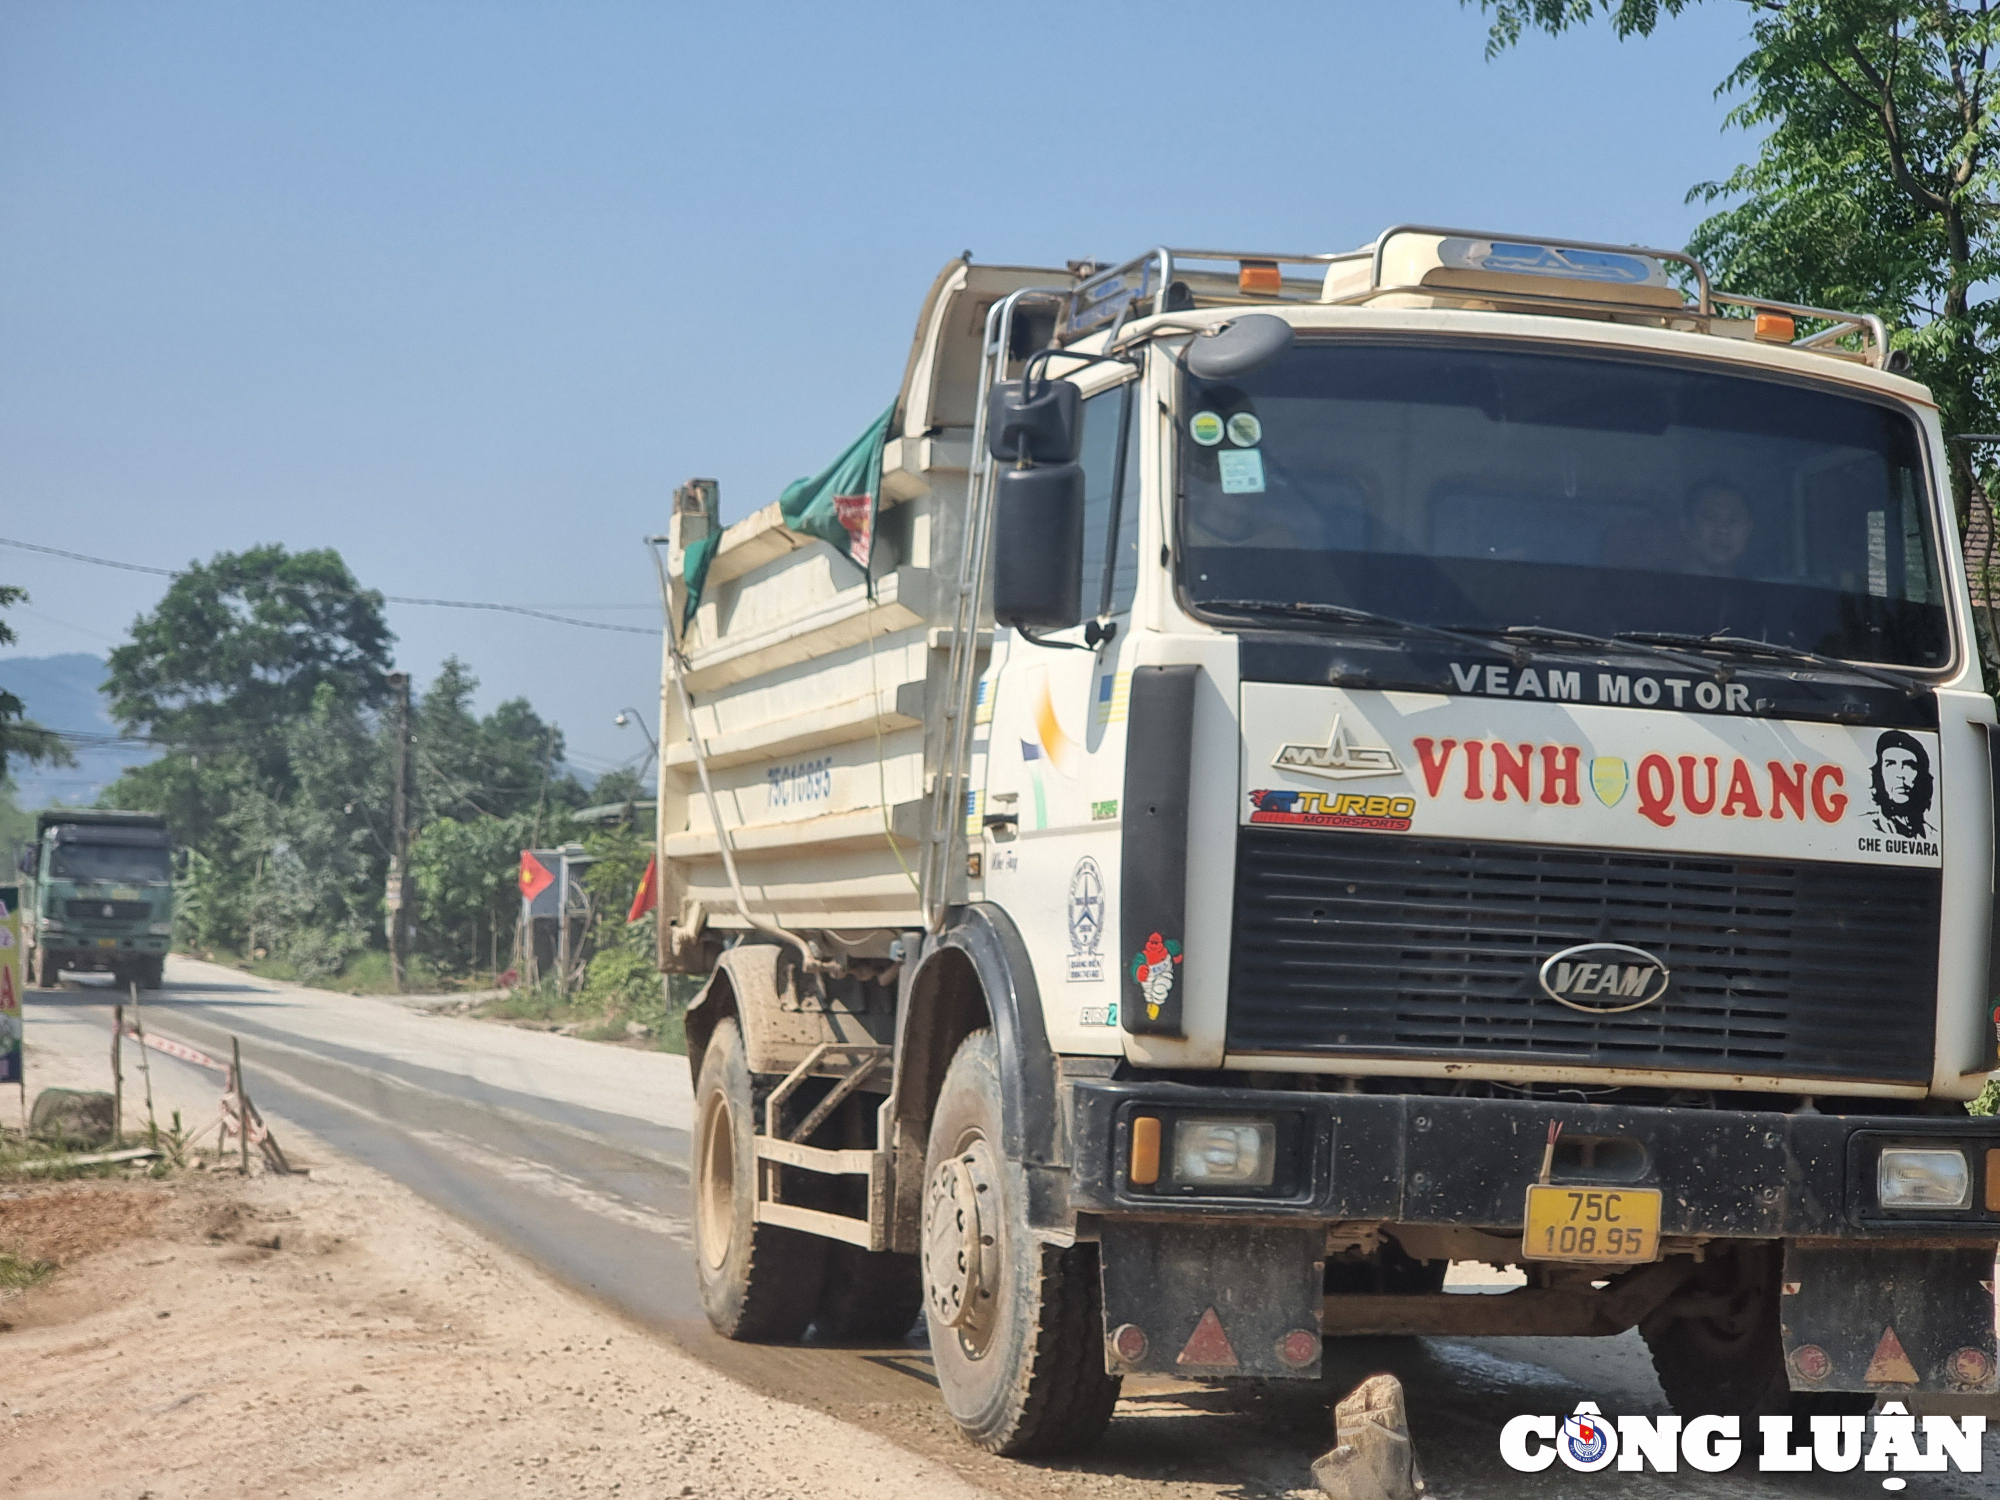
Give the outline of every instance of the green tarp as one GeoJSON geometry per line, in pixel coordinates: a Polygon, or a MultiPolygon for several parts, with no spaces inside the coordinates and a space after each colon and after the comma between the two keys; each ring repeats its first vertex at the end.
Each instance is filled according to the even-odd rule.
{"type": "MultiPolygon", "coordinates": [[[[796,481],[787,487],[778,501],[783,522],[789,529],[827,541],[864,570],[868,570],[878,509],[884,445],[895,408],[893,403],[821,474],[796,481]]],[[[683,572],[686,585],[686,603],[682,625],[684,632],[698,608],[708,568],[720,538],[715,532],[688,547],[684,553],[683,572]]]]}

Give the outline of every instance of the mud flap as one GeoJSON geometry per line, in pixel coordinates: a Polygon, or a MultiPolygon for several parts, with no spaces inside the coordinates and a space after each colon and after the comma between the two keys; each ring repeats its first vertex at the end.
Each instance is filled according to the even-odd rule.
{"type": "Polygon", "coordinates": [[[1780,1311],[1791,1389],[1840,1391],[1992,1393],[2000,1389],[1995,1340],[1994,1247],[1888,1248],[1806,1248],[1786,1243],[1780,1311]]]}
{"type": "Polygon", "coordinates": [[[1161,1374],[1200,1379],[1232,1377],[1317,1377],[1320,1372],[1324,1233],[1322,1229],[1106,1222],[1100,1244],[1108,1372],[1161,1374]]]}

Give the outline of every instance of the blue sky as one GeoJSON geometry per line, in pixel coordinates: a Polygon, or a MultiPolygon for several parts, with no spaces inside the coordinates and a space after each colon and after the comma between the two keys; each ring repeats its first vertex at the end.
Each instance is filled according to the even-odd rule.
{"type": "MultiPolygon", "coordinates": [[[[658,619],[641,534],[662,529],[672,485],[693,474],[717,476],[732,520],[825,463],[894,393],[921,297],[938,266],[967,247],[981,260],[1058,265],[1072,256],[1126,257],[1158,242],[1286,251],[1348,249],[1398,219],[1679,245],[1699,216],[1683,195],[1749,153],[1712,91],[1742,50],[1744,7],[1716,0],[1646,41],[1619,44],[1604,27],[1483,59],[1484,19],[1448,0],[1302,5],[695,5],[610,3],[212,3],[208,0],[0,2],[0,535],[163,567],[267,541],[338,548],[365,584],[394,594],[499,600],[650,627],[658,619]]],[[[577,764],[597,772],[644,749],[612,716],[654,702],[659,648],[643,638],[398,605],[399,661],[425,682],[454,651],[483,679],[482,703],[522,694],[564,726],[577,764]]],[[[0,549],[0,579],[30,588],[12,655],[109,650],[163,582],[0,549]]]]}

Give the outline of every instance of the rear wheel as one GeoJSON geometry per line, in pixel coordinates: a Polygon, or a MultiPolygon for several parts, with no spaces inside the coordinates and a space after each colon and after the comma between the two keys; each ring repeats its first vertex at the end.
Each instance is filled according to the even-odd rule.
{"type": "Polygon", "coordinates": [[[163,986],[164,978],[164,956],[147,959],[142,964],[137,973],[137,979],[141,989],[156,990],[163,986]]]}
{"type": "Polygon", "coordinates": [[[755,1222],[754,1091],[739,1027],[734,1017],[719,1021],[707,1047],[695,1093],[696,1129],[692,1152],[695,1207],[695,1258],[702,1304],[711,1324],[727,1338],[751,1343],[797,1339],[812,1320],[820,1295],[828,1242],[790,1229],[755,1222]]]}
{"type": "Polygon", "coordinates": [[[962,1042],[947,1071],[932,1121],[926,1164],[923,1230],[924,1314],[938,1382],[947,1408],[966,1437],[984,1449],[1008,1456],[1072,1453],[1093,1444],[1111,1418],[1121,1381],[1106,1373],[1095,1246],[1051,1246],[1036,1240],[1027,1222],[1025,1174],[1003,1154],[997,1052],[991,1032],[979,1031],[962,1042]]]}
{"type": "Polygon", "coordinates": [[[45,947],[37,947],[33,970],[33,981],[37,987],[44,989],[53,989],[59,986],[59,973],[53,953],[45,947]]]}
{"type": "Polygon", "coordinates": [[[1674,1411],[1682,1415],[1859,1415],[1872,1409],[1874,1396],[1865,1392],[1795,1392],[1790,1389],[1779,1317],[1782,1252],[1778,1245],[1759,1242],[1711,1252],[1679,1297],[1698,1297],[1708,1304],[1701,1316],[1649,1318],[1641,1327],[1660,1385],[1674,1411]]]}

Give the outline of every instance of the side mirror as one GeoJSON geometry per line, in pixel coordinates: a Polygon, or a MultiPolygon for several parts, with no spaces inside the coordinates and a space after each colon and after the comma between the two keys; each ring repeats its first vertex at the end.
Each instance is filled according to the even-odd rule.
{"type": "Polygon", "coordinates": [[[1035,464],[1066,465],[1075,463],[1081,450],[1080,389],[1069,380],[1036,380],[1030,397],[1021,381],[997,382],[990,390],[987,416],[989,453],[998,461],[1015,461],[1022,457],[1035,464]]]}
{"type": "Polygon", "coordinates": [[[1198,336],[1188,346],[1186,359],[1189,372],[1203,381],[1234,380],[1271,364],[1290,348],[1295,338],[1291,324],[1269,313],[1244,314],[1198,336]]]}
{"type": "Polygon", "coordinates": [[[1031,469],[1003,469],[998,477],[994,519],[994,617],[1003,625],[1059,629],[1074,625],[1080,620],[1084,541],[1085,483],[1082,467],[1071,463],[1031,469]]]}

